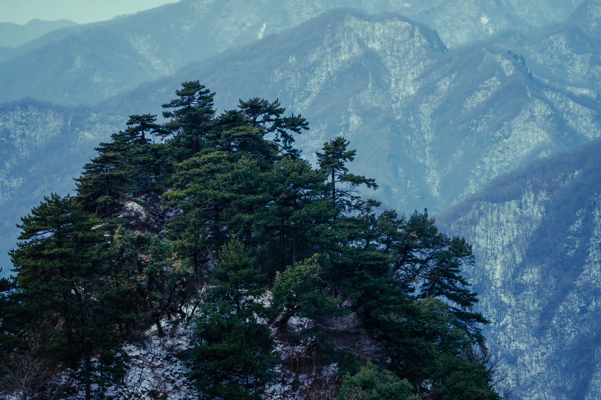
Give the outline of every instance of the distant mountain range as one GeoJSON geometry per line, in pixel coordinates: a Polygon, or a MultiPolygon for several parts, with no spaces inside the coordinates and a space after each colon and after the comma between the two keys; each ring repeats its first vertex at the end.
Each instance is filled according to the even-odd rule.
{"type": "MultiPolygon", "coordinates": [[[[36,181],[26,166],[31,153],[13,150],[20,139],[17,129],[22,129],[32,135],[65,137],[84,134],[91,139],[73,150],[81,158],[70,176],[76,175],[82,163],[91,156],[94,143],[120,128],[129,114],[150,112],[160,114],[160,104],[169,100],[182,80],[198,79],[218,93],[217,104],[222,109],[235,107],[238,99],[256,96],[280,100],[291,112],[304,114],[311,122],[312,130],[297,140],[309,159],[331,137],[344,134],[360,152],[355,168],[363,174],[377,177],[383,188],[378,196],[387,206],[406,211],[427,207],[436,213],[477,190],[496,176],[530,160],[584,143],[601,135],[597,93],[579,95],[563,85],[537,79],[517,55],[483,43],[449,51],[433,30],[398,15],[386,14],[374,17],[351,10],[337,10],[308,21],[298,27],[191,65],[176,74],[142,86],[92,107],[66,108],[44,105],[61,123],[36,123],[17,113],[28,124],[25,130],[8,115],[2,129],[7,160],[1,174],[6,177],[1,184],[4,201],[8,201],[22,183],[36,181]]],[[[45,146],[54,146],[55,140],[35,142],[45,158],[53,153],[45,146]]],[[[39,110],[39,103],[26,103],[33,110],[39,110]]]]}
{"type": "Polygon", "coordinates": [[[451,2],[444,0],[401,1],[379,0],[328,0],[317,2],[294,0],[232,0],[219,2],[202,0],[184,0],[176,3],[105,22],[74,27],[53,32],[12,51],[0,51],[0,101],[10,101],[29,96],[66,105],[93,104],[152,79],[172,74],[190,63],[293,27],[328,10],[343,7],[353,7],[371,13],[396,12],[426,24],[437,31],[446,47],[454,47],[507,30],[522,32],[554,22],[562,21],[582,1],[530,0],[478,1],[466,0],[451,2]]]}
{"type": "Polygon", "coordinates": [[[55,21],[45,21],[37,19],[34,19],[23,25],[4,22],[0,22],[0,47],[4,46],[9,47],[16,47],[42,36],[50,32],[69,27],[79,25],[72,21],[63,19],[55,21]]]}
{"type": "MultiPolygon", "coordinates": [[[[14,151],[21,129],[32,137],[53,135],[58,138],[79,137],[68,144],[80,162],[74,164],[69,177],[76,175],[98,141],[120,128],[129,114],[149,112],[160,114],[160,104],[169,100],[182,80],[198,79],[218,93],[217,104],[222,109],[235,107],[239,98],[258,96],[270,99],[278,98],[289,111],[303,114],[311,121],[312,131],[297,140],[309,159],[323,142],[336,135],[345,135],[360,152],[356,167],[360,173],[377,177],[383,188],[377,196],[388,206],[407,212],[425,207],[437,213],[477,190],[496,176],[530,160],[584,143],[601,135],[597,91],[538,77],[539,72],[514,51],[499,47],[498,38],[449,51],[433,30],[395,14],[385,14],[375,17],[348,9],[328,12],[297,27],[193,64],[175,74],[141,86],[91,107],[66,108],[25,101],[29,114],[6,112],[2,128],[3,146],[7,159],[0,183],[3,202],[10,201],[24,183],[38,181],[27,166],[32,152],[14,151]],[[30,122],[29,115],[36,115],[40,107],[61,122],[54,124],[30,122]],[[25,120],[28,128],[18,128],[25,120]]],[[[55,140],[35,142],[41,157],[51,157],[55,140]]],[[[549,39],[541,34],[539,44],[549,39]]],[[[13,110],[15,104],[5,106],[5,110],[13,110]]],[[[48,180],[48,190],[56,186],[48,180]]],[[[64,177],[52,172],[46,176],[64,177]]]]}

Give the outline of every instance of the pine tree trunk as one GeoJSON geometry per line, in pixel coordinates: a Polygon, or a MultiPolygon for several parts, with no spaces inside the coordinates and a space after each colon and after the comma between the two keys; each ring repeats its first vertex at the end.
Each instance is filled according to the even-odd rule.
{"type": "Polygon", "coordinates": [[[335,208],[336,204],[336,199],[335,182],[335,173],[333,170],[332,175],[332,193],[333,205],[335,208]]]}
{"type": "Polygon", "coordinates": [[[90,355],[86,356],[86,363],[85,361],[86,367],[86,373],[85,371],[86,377],[85,400],[91,400],[91,379],[90,372],[91,366],[90,355]]]}
{"type": "Polygon", "coordinates": [[[296,225],[293,229],[293,245],[292,264],[292,269],[295,269],[295,265],[297,256],[297,230],[296,225]]]}
{"type": "Polygon", "coordinates": [[[281,269],[284,270],[285,266],[285,257],[284,253],[285,248],[285,244],[284,223],[284,216],[282,213],[281,218],[280,241],[281,253],[281,269]]]}
{"type": "Polygon", "coordinates": [[[161,325],[160,321],[160,317],[155,317],[155,321],[157,328],[158,336],[161,338],[165,337],[166,335],[161,325]]]}

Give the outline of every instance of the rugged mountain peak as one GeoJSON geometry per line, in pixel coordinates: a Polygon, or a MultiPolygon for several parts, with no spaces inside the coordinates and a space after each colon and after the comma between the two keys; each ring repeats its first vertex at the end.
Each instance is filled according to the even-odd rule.
{"type": "Polygon", "coordinates": [[[27,95],[64,104],[90,104],[110,97],[123,90],[130,89],[146,81],[171,74],[190,63],[289,29],[313,18],[326,11],[342,7],[353,7],[370,13],[395,12],[426,24],[437,31],[446,45],[455,48],[475,40],[481,40],[499,32],[511,30],[524,31],[552,22],[558,22],[575,8],[580,0],[561,2],[550,0],[517,0],[498,2],[475,0],[463,0],[456,2],[436,0],[393,2],[386,0],[329,0],[314,2],[295,0],[229,0],[225,1],[203,0],[186,0],[109,21],[75,27],[53,32],[12,51],[0,50],[0,86],[0,101],[15,100],[27,95]],[[74,52],[67,36],[78,36],[82,44],[74,52]],[[84,72],[72,73],[74,60],[80,60],[78,66],[85,65],[84,72]],[[62,54],[64,59],[51,58],[50,54],[62,54]],[[39,77],[38,81],[32,84],[31,77],[39,77]],[[69,96],[63,96],[69,88],[69,96]]]}
{"type": "MultiPolygon", "coordinates": [[[[283,88],[278,96],[287,98],[296,112],[306,112],[313,104],[317,95],[326,90],[329,83],[351,64],[361,63],[366,71],[372,71],[364,62],[380,64],[372,76],[381,79],[380,83],[393,91],[398,102],[412,95],[419,89],[417,80],[434,62],[437,53],[444,53],[447,49],[434,32],[421,24],[413,22],[397,14],[386,14],[370,16],[348,9],[329,11],[322,17],[312,20],[301,26],[302,30],[317,32],[320,26],[324,27],[319,36],[314,35],[292,47],[290,58],[282,63],[272,72],[270,86],[283,88]],[[308,44],[312,50],[305,52],[297,52],[293,49],[308,44]]],[[[368,87],[375,96],[380,85],[371,82],[368,87]]]]}

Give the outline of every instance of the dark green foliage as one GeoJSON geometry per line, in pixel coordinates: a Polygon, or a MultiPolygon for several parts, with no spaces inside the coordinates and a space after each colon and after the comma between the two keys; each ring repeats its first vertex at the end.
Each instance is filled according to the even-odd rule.
{"type": "Polygon", "coordinates": [[[329,184],[330,197],[333,205],[340,208],[344,211],[353,212],[357,205],[362,203],[357,201],[361,198],[353,194],[353,190],[359,186],[365,185],[369,188],[377,189],[378,187],[374,179],[370,179],[349,173],[346,164],[354,160],[356,152],[355,150],[346,150],[349,142],[340,136],[324,144],[322,153],[317,153],[318,164],[321,170],[330,181],[329,184]]]}
{"type": "Polygon", "coordinates": [[[461,274],[462,266],[474,264],[471,247],[462,239],[441,235],[427,213],[400,217],[393,211],[375,212],[380,203],[359,197],[360,188],[378,188],[374,180],[349,173],[348,164],[357,156],[343,137],[329,141],[317,155],[319,168],[315,169],[292,147],[293,136],[309,128],[302,116],[287,116],[279,103],[255,98],[217,116],[213,106],[213,93],[197,81],[184,82],[174,101],[164,105],[167,122],[160,126],[152,115],[132,115],[126,129],[98,148],[99,155],[83,169],[76,198],[52,196],[23,220],[21,242],[12,255],[16,268],[16,289],[0,307],[7,319],[4,338],[17,338],[21,347],[32,334],[39,338],[30,349],[76,371],[89,388],[96,382],[101,393],[123,378],[125,357],[119,346],[153,322],[162,337],[164,322],[187,319],[184,307],[194,305],[198,310],[187,364],[201,399],[259,399],[274,375],[279,356],[274,353],[271,323],[276,336],[305,348],[303,364],[318,376],[322,367],[337,362],[341,373],[357,371],[359,365],[373,359],[353,377],[347,376],[341,397],[352,392],[360,398],[408,399],[411,391],[437,398],[451,395],[460,398],[497,398],[491,387],[491,374],[475,354],[487,354],[480,326],[488,322],[472,309],[478,299],[461,274]],[[138,204],[143,215],[127,215],[123,204],[138,204]],[[289,321],[306,321],[297,327],[289,330],[289,321]],[[266,292],[271,286],[273,297],[271,307],[266,292]]]}
{"type": "Polygon", "coordinates": [[[122,383],[126,373],[126,363],[129,358],[125,352],[118,348],[104,349],[97,353],[95,358],[85,362],[80,366],[80,370],[78,371],[83,378],[82,380],[89,379],[91,383],[96,385],[96,395],[103,399],[109,388],[122,383]]]}
{"type": "Polygon", "coordinates": [[[275,378],[273,369],[278,360],[274,356],[271,334],[267,326],[258,319],[266,317],[266,309],[255,301],[264,291],[264,279],[254,258],[246,253],[241,242],[234,240],[224,247],[217,265],[211,274],[210,286],[197,318],[197,324],[192,343],[194,347],[190,363],[192,372],[188,375],[195,380],[201,399],[260,399],[264,385],[275,378]]]}
{"type": "Polygon", "coordinates": [[[286,150],[292,150],[291,145],[294,141],[294,138],[290,132],[300,134],[302,130],[308,130],[308,124],[305,119],[300,116],[292,115],[288,117],[282,117],[285,111],[278,100],[271,103],[263,99],[255,98],[245,102],[240,100],[239,108],[244,116],[252,121],[253,126],[259,126],[263,128],[266,134],[275,133],[275,140],[277,143],[281,142],[286,150]]]}
{"type": "Polygon", "coordinates": [[[487,390],[487,386],[491,379],[491,374],[482,363],[460,357],[449,355],[444,355],[437,360],[435,366],[435,370],[432,376],[439,387],[432,398],[438,400],[454,399],[471,400],[496,400],[500,397],[495,393],[487,390]]]}
{"type": "Polygon", "coordinates": [[[342,386],[338,395],[338,399],[343,400],[406,400],[413,399],[417,400],[417,397],[410,395],[412,388],[410,384],[405,380],[401,380],[386,370],[379,370],[369,359],[366,364],[355,376],[346,375],[342,386]]]}
{"type": "Polygon", "coordinates": [[[143,310],[156,324],[159,336],[165,336],[161,323],[162,318],[177,314],[183,314],[181,308],[190,300],[188,287],[193,278],[193,272],[185,258],[178,259],[174,253],[172,243],[167,240],[161,240],[156,234],[148,233],[132,232],[119,227],[114,236],[110,251],[113,256],[112,261],[114,270],[120,272],[115,280],[122,290],[127,292],[127,300],[131,302],[130,307],[139,311],[143,310]]]}
{"type": "Polygon", "coordinates": [[[96,150],[100,154],[84,167],[84,171],[81,177],[76,179],[77,185],[78,197],[87,209],[101,216],[111,217],[120,207],[118,201],[125,198],[129,198],[152,192],[161,194],[165,187],[165,174],[172,170],[173,161],[168,149],[152,143],[146,135],[158,135],[164,133],[164,129],[155,123],[157,117],[147,114],[142,116],[132,115],[127,123],[128,127],[126,131],[113,134],[109,143],[102,143],[96,150]]]}
{"type": "MultiPolygon", "coordinates": [[[[0,360],[6,359],[8,357],[14,352],[19,344],[18,338],[15,334],[15,329],[19,329],[11,323],[10,318],[6,319],[11,312],[11,308],[18,306],[11,297],[11,293],[15,287],[15,282],[6,278],[2,278],[0,281],[0,360]]],[[[0,370],[0,375],[3,373],[0,370]]]]}
{"type": "Polygon", "coordinates": [[[302,317],[313,319],[317,321],[321,320],[325,317],[332,317],[338,314],[338,307],[339,299],[328,296],[327,289],[327,285],[320,276],[321,268],[319,264],[319,255],[316,255],[301,262],[294,268],[289,268],[284,271],[276,281],[272,291],[274,298],[273,307],[285,307],[288,313],[295,314],[302,317]]]}
{"type": "Polygon", "coordinates": [[[448,300],[449,308],[454,314],[454,324],[464,330],[476,343],[483,345],[484,341],[478,326],[488,322],[479,314],[468,311],[478,302],[476,294],[470,288],[465,278],[461,276],[461,266],[466,265],[471,265],[475,262],[471,247],[463,238],[451,237],[439,232],[433,220],[429,219],[427,213],[422,214],[414,213],[403,226],[404,232],[388,235],[386,243],[394,252],[395,262],[394,269],[395,279],[407,292],[412,293],[412,297],[419,299],[436,298],[444,298],[448,300]]]}
{"type": "Polygon", "coordinates": [[[124,361],[122,357],[100,357],[92,361],[97,354],[112,354],[131,333],[127,328],[135,317],[121,302],[121,296],[126,294],[113,280],[114,272],[110,267],[104,230],[95,217],[86,213],[73,197],[62,198],[53,194],[24,218],[18,249],[11,253],[17,275],[14,296],[20,307],[12,309],[11,323],[20,327],[19,333],[34,353],[51,358],[80,373],[80,380],[86,384],[87,398],[91,396],[90,385],[98,379],[106,380],[106,373],[98,372],[104,370],[119,370],[124,361]],[[31,336],[38,338],[31,343],[31,336]]]}

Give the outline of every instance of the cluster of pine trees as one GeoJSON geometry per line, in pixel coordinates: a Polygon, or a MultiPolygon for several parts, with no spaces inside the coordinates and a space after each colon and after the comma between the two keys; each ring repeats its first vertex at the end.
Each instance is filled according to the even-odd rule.
{"type": "Polygon", "coordinates": [[[0,281],[0,349],[5,375],[24,356],[41,360],[56,373],[67,373],[84,383],[87,399],[103,396],[109,386],[120,384],[126,372],[127,356],[121,349],[124,343],[141,339],[148,326],[155,323],[159,335],[165,335],[167,321],[192,323],[191,350],[186,356],[190,375],[201,399],[260,399],[267,385],[277,379],[276,368],[282,357],[274,349],[274,336],[306,348],[304,364],[318,377],[322,367],[336,363],[339,373],[338,399],[498,399],[486,361],[486,349],[480,326],[488,321],[472,309],[478,299],[461,274],[461,266],[475,262],[470,247],[463,239],[441,234],[426,213],[403,217],[392,211],[379,211],[380,203],[359,197],[359,188],[378,188],[374,180],[350,173],[347,165],[356,157],[343,137],[329,141],[317,155],[318,165],[314,169],[293,146],[294,136],[309,128],[302,116],[286,116],[280,104],[259,99],[241,101],[237,109],[216,114],[212,93],[198,82],[184,82],[174,101],[164,105],[167,123],[159,124],[153,115],[131,116],[126,128],[98,147],[98,156],[85,166],[74,197],[51,195],[22,220],[20,241],[12,254],[14,277],[0,281]],[[291,319],[306,321],[300,328],[289,329],[291,319]],[[133,204],[140,210],[137,216],[123,210],[133,204]],[[190,307],[196,307],[193,320],[186,320],[190,307]]]}

